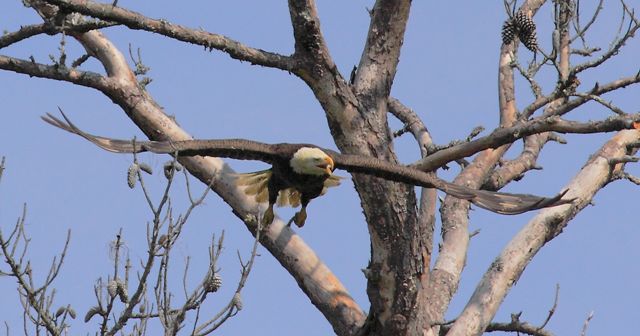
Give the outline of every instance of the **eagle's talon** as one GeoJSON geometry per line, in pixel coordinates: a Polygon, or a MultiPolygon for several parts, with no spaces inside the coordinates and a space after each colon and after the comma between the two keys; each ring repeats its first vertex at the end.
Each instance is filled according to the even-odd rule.
{"type": "Polygon", "coordinates": [[[294,222],[295,216],[291,218],[287,223],[287,227],[291,227],[291,224],[294,222]]]}
{"type": "Polygon", "coordinates": [[[273,205],[270,205],[264,213],[263,216],[262,220],[262,224],[266,226],[270,225],[273,222],[274,218],[274,214],[273,205]]]}

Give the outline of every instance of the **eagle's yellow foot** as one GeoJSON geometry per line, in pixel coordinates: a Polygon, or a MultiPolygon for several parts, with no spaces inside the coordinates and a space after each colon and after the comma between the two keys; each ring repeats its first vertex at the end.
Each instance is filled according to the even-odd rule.
{"type": "Polygon", "coordinates": [[[300,228],[304,226],[305,222],[307,217],[306,208],[303,207],[300,211],[295,214],[292,219],[295,224],[300,228]]]}
{"type": "Polygon", "coordinates": [[[264,213],[263,215],[262,222],[263,225],[266,226],[270,225],[273,222],[274,218],[274,214],[273,205],[270,205],[264,213]]]}

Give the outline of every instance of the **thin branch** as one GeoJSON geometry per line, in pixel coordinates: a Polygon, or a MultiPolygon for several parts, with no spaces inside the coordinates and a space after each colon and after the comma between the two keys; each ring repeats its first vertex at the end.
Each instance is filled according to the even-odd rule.
{"type": "Polygon", "coordinates": [[[550,137],[546,134],[556,134],[554,133],[544,133],[528,136],[524,138],[524,148],[518,157],[501,164],[500,168],[496,168],[484,184],[482,189],[491,190],[500,190],[509,183],[514,180],[519,181],[525,172],[535,169],[541,169],[537,165],[537,159],[545,142],[549,141],[550,137]]]}
{"type": "MultiPolygon", "coordinates": [[[[604,0],[600,0],[597,7],[589,21],[581,28],[579,21],[580,14],[578,7],[576,10],[576,14],[574,22],[575,24],[574,26],[576,33],[571,39],[571,42],[574,42],[579,37],[585,45],[585,37],[586,33],[595,21],[603,8],[603,4],[604,0]]],[[[579,4],[579,0],[577,3],[579,4]]]]}
{"type": "Polygon", "coordinates": [[[232,298],[224,309],[215,316],[194,329],[194,335],[203,336],[212,332],[218,328],[231,317],[235,316],[240,309],[242,309],[242,303],[237,301],[240,300],[240,295],[253,268],[260,239],[260,233],[262,230],[260,221],[256,220],[257,229],[249,260],[246,264],[243,263],[239,255],[241,270],[241,277],[239,281],[235,292],[232,298]]]}
{"type": "Polygon", "coordinates": [[[490,134],[467,143],[455,146],[432,154],[426,158],[409,165],[415,168],[425,171],[431,171],[440,167],[445,164],[454,160],[470,156],[485,149],[498,147],[505,144],[511,143],[523,137],[546,132],[570,133],[583,134],[609,132],[634,128],[633,122],[640,120],[640,114],[630,114],[630,115],[610,117],[604,120],[588,122],[569,121],[555,116],[538,118],[510,127],[500,128],[495,130],[490,134]]]}
{"type": "Polygon", "coordinates": [[[557,307],[559,297],[560,285],[556,283],[556,287],[555,294],[553,304],[551,308],[548,313],[547,317],[546,318],[542,324],[538,329],[541,330],[545,328],[548,323],[551,319],[555,312],[557,307]]]}
{"type": "MultiPolygon", "coordinates": [[[[613,43],[607,52],[606,52],[598,58],[576,66],[570,70],[574,75],[588,69],[597,67],[601,64],[605,62],[613,57],[618,54],[627,41],[634,36],[636,31],[640,28],[640,23],[637,18],[636,19],[632,12],[628,11],[630,17],[627,29],[622,37],[617,38],[613,43]]],[[[627,7],[623,2],[623,7],[627,13],[627,7]]]]}
{"type": "Polygon", "coordinates": [[[570,95],[572,96],[581,97],[581,98],[594,101],[605,107],[615,113],[619,115],[626,115],[629,114],[625,112],[620,108],[615,105],[610,101],[606,101],[599,96],[591,94],[575,93],[570,95]]]}
{"type": "Polygon", "coordinates": [[[518,322],[502,323],[490,323],[486,328],[485,332],[512,332],[535,336],[554,336],[551,332],[538,327],[532,325],[526,322],[518,322]]]}
{"type": "Polygon", "coordinates": [[[406,129],[412,134],[418,143],[421,152],[421,156],[424,157],[432,153],[428,150],[433,147],[433,141],[427,128],[417,114],[411,109],[402,104],[400,101],[394,98],[389,98],[388,103],[389,111],[404,124],[406,129]]]}
{"type": "MultiPolygon", "coordinates": [[[[35,326],[37,331],[41,325],[52,335],[61,335],[62,332],[49,312],[49,308],[44,301],[48,297],[46,292],[51,282],[56,278],[59,268],[54,260],[52,271],[41,288],[35,289],[30,263],[23,268],[22,261],[18,261],[13,258],[13,254],[10,250],[10,246],[13,245],[11,249],[15,250],[21,238],[27,239],[24,233],[24,216],[16,225],[20,227],[13,231],[18,232],[13,241],[5,239],[0,229],[0,249],[4,258],[4,262],[10,267],[10,272],[3,272],[15,278],[18,284],[18,288],[25,315],[25,332],[27,316],[35,326]],[[32,316],[31,309],[35,311],[37,316],[32,316]]],[[[69,235],[65,243],[65,248],[61,254],[61,263],[66,253],[66,248],[68,245],[69,235]]],[[[49,296],[49,306],[52,303],[54,290],[49,296]]]]}
{"type": "Polygon", "coordinates": [[[45,78],[69,82],[83,86],[97,89],[104,92],[109,92],[115,83],[98,73],[87,71],[82,71],[72,68],[65,68],[54,65],[48,65],[6,56],[0,55],[0,69],[12,71],[41,78],[45,78]]]}
{"type": "Polygon", "coordinates": [[[583,327],[581,331],[581,336],[586,336],[587,331],[589,324],[591,320],[594,316],[594,311],[591,311],[587,317],[584,322],[583,327]]]}

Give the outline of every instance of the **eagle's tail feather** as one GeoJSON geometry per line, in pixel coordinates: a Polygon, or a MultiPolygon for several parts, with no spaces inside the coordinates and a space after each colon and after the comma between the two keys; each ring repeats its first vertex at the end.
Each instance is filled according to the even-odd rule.
{"type": "Polygon", "coordinates": [[[269,169],[265,170],[248,173],[238,174],[234,174],[235,178],[236,178],[235,182],[237,186],[245,187],[244,193],[249,196],[254,196],[255,201],[259,203],[263,203],[268,201],[269,196],[268,191],[268,184],[270,177],[271,179],[272,171],[269,169]]]}
{"type": "Polygon", "coordinates": [[[277,201],[276,205],[280,207],[286,206],[290,206],[295,208],[301,204],[301,193],[296,190],[292,188],[280,190],[277,201]]]}

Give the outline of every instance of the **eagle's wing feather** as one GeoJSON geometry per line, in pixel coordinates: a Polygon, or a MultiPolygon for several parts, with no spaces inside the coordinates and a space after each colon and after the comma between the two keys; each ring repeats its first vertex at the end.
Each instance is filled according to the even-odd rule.
{"type": "Polygon", "coordinates": [[[41,117],[44,121],[54,126],[64,130],[78,135],[93,143],[103,149],[111,152],[120,153],[137,153],[147,151],[138,142],[130,141],[113,139],[94,135],[84,132],[77,127],[67,118],[65,114],[61,112],[65,122],[48,113],[41,117]]]}

